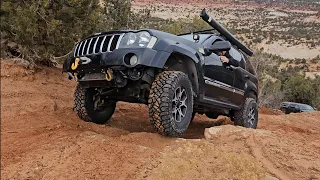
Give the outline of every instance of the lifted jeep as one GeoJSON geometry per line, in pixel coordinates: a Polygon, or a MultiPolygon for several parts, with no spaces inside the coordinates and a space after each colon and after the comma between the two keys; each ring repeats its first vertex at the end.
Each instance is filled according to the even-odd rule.
{"type": "Polygon", "coordinates": [[[117,102],[121,101],[148,104],[150,120],[156,131],[163,135],[170,136],[180,136],[185,132],[196,113],[205,114],[210,118],[214,119],[221,115],[229,116],[234,124],[250,128],[256,128],[258,120],[257,98],[258,82],[256,75],[250,63],[242,53],[252,56],[253,52],[241,43],[224,28],[205,12],[205,8],[200,15],[213,29],[179,35],[175,35],[151,29],[132,31],[116,31],[99,33],[81,40],[75,47],[73,52],[64,63],[63,71],[68,73],[70,79],[75,79],[78,83],[74,95],[74,101],[75,111],[82,120],[103,124],[110,119],[114,112],[117,102]],[[240,67],[227,66],[221,62],[220,57],[214,51],[227,49],[232,58],[239,61],[240,67]],[[212,31],[217,30],[220,34],[216,34],[212,31]]]}

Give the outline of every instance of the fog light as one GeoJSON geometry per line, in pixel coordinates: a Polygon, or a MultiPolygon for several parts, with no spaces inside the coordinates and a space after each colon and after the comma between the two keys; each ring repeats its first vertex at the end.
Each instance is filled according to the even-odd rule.
{"type": "Polygon", "coordinates": [[[130,58],[130,62],[129,60],[131,66],[133,66],[137,64],[138,62],[138,57],[135,55],[134,55],[130,58]]]}
{"type": "Polygon", "coordinates": [[[132,67],[137,65],[138,63],[138,56],[136,54],[132,53],[129,53],[125,55],[123,61],[124,59],[124,64],[128,67],[132,67]]]}

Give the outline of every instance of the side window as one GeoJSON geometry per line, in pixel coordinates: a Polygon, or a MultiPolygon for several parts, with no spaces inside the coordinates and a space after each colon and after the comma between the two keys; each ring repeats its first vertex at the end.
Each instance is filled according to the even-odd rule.
{"type": "Polygon", "coordinates": [[[232,47],[229,51],[229,54],[236,60],[240,62],[242,58],[240,53],[236,50],[233,48],[232,47]]]}
{"type": "Polygon", "coordinates": [[[300,105],[299,108],[299,110],[304,110],[305,108],[305,106],[304,105],[300,105]]]}
{"type": "Polygon", "coordinates": [[[242,69],[246,69],[245,66],[245,61],[241,53],[240,53],[235,49],[232,47],[229,51],[230,56],[234,57],[232,58],[240,62],[240,67],[244,68],[242,69]]]}
{"type": "Polygon", "coordinates": [[[206,58],[205,59],[205,65],[216,65],[220,66],[219,65],[221,66],[222,64],[220,60],[220,57],[217,55],[213,53],[211,55],[206,58]]]}

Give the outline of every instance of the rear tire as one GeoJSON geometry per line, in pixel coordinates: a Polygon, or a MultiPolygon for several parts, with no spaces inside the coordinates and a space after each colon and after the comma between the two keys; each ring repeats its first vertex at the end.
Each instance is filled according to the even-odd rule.
{"type": "Polygon", "coordinates": [[[74,97],[74,109],[79,117],[81,119],[88,122],[92,122],[98,124],[105,124],[112,116],[115,110],[116,104],[115,102],[103,102],[103,103],[102,107],[97,107],[95,108],[97,101],[95,100],[97,92],[95,89],[91,88],[85,88],[78,84],[75,90],[74,97]]]}
{"type": "Polygon", "coordinates": [[[167,136],[179,136],[183,134],[187,129],[190,123],[192,117],[193,111],[193,95],[192,86],[190,81],[185,73],[178,71],[165,71],[158,75],[153,83],[150,91],[148,103],[150,120],[156,131],[161,134],[167,136]]]}
{"type": "Polygon", "coordinates": [[[235,125],[242,126],[248,128],[256,128],[258,123],[258,109],[256,99],[248,97],[246,99],[244,104],[240,110],[235,112],[234,115],[234,119],[233,117],[234,123],[235,125]]]}

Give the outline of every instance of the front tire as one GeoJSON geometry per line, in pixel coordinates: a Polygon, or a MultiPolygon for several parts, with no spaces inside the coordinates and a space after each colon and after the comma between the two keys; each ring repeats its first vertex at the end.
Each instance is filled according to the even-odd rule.
{"type": "Polygon", "coordinates": [[[185,73],[178,71],[165,71],[158,75],[153,83],[150,91],[148,103],[150,120],[156,131],[161,134],[167,136],[179,136],[183,134],[187,129],[190,123],[192,117],[193,111],[193,95],[192,86],[190,81],[185,73]]]}
{"type": "Polygon", "coordinates": [[[246,99],[244,104],[240,110],[235,112],[234,115],[234,124],[240,126],[242,126],[248,128],[256,128],[258,123],[258,108],[257,104],[256,99],[248,97],[246,99]]]}
{"type": "Polygon", "coordinates": [[[115,102],[107,102],[103,99],[100,100],[96,99],[101,97],[97,95],[97,91],[93,88],[85,88],[78,84],[75,90],[74,97],[74,109],[75,111],[79,117],[81,119],[88,122],[93,122],[97,124],[105,124],[112,116],[115,110],[116,104],[115,102]]]}

